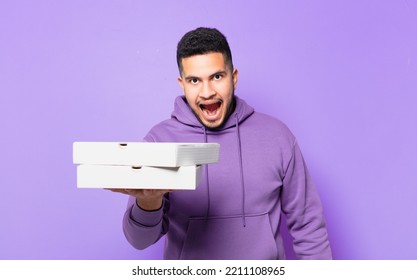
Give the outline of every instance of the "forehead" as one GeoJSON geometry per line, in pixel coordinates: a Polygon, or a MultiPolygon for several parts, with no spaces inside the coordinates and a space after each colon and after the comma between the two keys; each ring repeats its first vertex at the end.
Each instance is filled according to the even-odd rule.
{"type": "Polygon", "coordinates": [[[193,76],[200,77],[209,76],[217,72],[222,71],[226,71],[227,67],[222,53],[216,52],[212,52],[214,53],[210,53],[199,55],[195,55],[188,57],[182,59],[182,63],[183,73],[184,76],[193,76]]]}

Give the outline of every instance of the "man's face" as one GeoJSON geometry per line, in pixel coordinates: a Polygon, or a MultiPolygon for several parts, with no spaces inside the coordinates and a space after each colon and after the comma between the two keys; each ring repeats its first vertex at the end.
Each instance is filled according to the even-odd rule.
{"type": "Polygon", "coordinates": [[[203,125],[210,129],[214,129],[219,127],[225,122],[232,110],[234,90],[237,84],[238,76],[237,69],[229,69],[224,60],[222,53],[215,52],[201,55],[196,55],[182,59],[182,64],[183,70],[178,80],[189,105],[197,117],[203,125]]]}

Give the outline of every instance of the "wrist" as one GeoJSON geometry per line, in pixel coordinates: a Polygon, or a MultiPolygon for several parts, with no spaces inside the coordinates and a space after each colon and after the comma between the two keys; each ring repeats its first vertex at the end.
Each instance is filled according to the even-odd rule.
{"type": "Polygon", "coordinates": [[[162,205],[162,199],[148,201],[144,200],[140,200],[139,198],[136,198],[136,205],[141,209],[145,211],[156,211],[161,209],[162,205]]]}

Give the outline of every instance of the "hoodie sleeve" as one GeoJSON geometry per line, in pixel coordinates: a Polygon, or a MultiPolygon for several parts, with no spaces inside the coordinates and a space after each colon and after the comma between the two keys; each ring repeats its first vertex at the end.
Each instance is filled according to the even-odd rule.
{"type": "Polygon", "coordinates": [[[318,194],[309,174],[297,142],[294,141],[292,156],[288,164],[283,181],[282,202],[282,210],[286,217],[289,231],[293,238],[293,246],[297,259],[331,259],[332,257],[325,221],[322,210],[322,206],[318,194]]]}
{"type": "Polygon", "coordinates": [[[160,209],[153,211],[147,211],[142,209],[137,205],[134,197],[129,197],[128,206],[123,218],[123,231],[127,240],[134,248],[142,250],[157,242],[167,231],[168,227],[168,220],[165,213],[166,213],[169,207],[169,202],[166,196],[164,197],[163,204],[160,209]]]}

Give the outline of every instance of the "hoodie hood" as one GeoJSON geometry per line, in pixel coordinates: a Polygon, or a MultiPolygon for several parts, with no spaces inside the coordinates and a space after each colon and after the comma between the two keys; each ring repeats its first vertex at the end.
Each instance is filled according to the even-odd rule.
{"type": "MultiPolygon", "coordinates": [[[[187,103],[185,96],[178,96],[175,101],[174,110],[171,115],[171,117],[176,119],[180,122],[188,126],[199,128],[204,128],[203,124],[197,118],[190,107],[187,103]]],[[[254,109],[250,106],[243,100],[236,96],[235,97],[235,109],[222,126],[212,131],[220,131],[228,129],[232,127],[236,126],[236,123],[241,123],[251,115],[254,113],[254,109]]],[[[206,130],[209,132],[212,130],[206,130]]]]}

